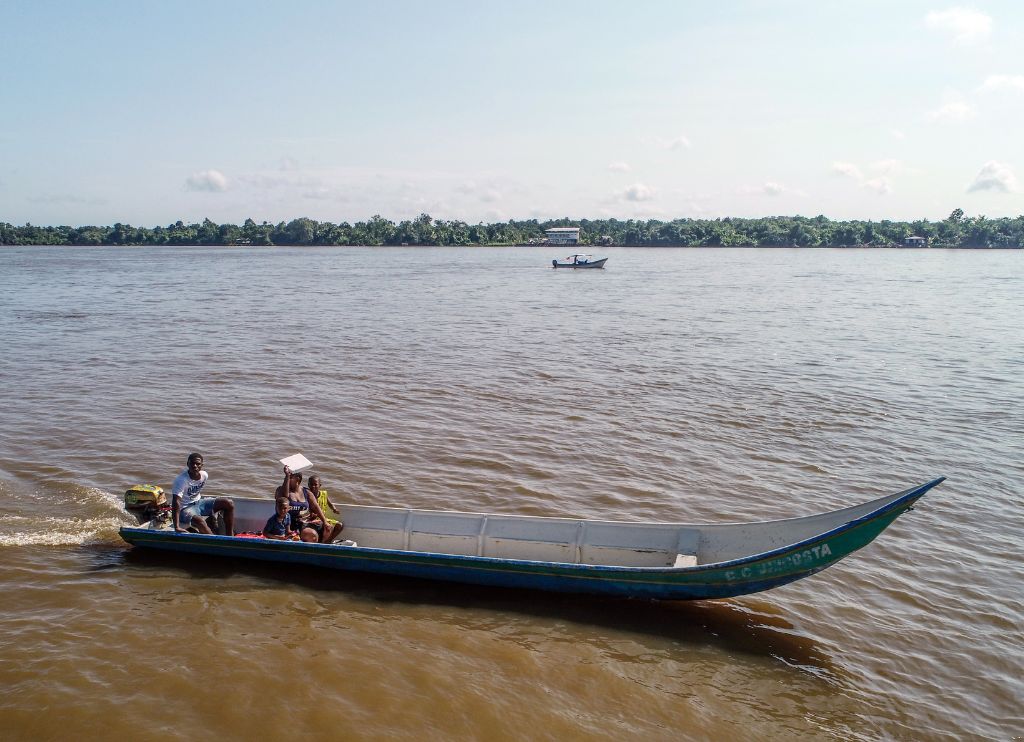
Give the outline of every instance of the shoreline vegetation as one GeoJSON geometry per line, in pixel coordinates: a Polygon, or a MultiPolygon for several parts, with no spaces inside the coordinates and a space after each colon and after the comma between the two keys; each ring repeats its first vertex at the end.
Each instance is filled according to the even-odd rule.
{"type": "Polygon", "coordinates": [[[967,217],[957,208],[943,221],[836,221],[823,217],[781,216],[758,218],[681,219],[669,220],[513,220],[491,224],[436,220],[426,214],[396,223],[377,215],[364,222],[319,222],[305,217],[275,224],[247,219],[242,225],[218,224],[208,219],[192,225],[179,221],[166,227],[139,227],[118,223],[111,226],[17,226],[0,221],[0,246],[48,245],[107,246],[209,245],[214,246],[488,246],[545,245],[545,230],[555,227],[580,227],[580,247],[625,246],[650,247],[858,247],[1021,248],[1024,244],[1024,216],[989,219],[984,216],[967,217]]]}

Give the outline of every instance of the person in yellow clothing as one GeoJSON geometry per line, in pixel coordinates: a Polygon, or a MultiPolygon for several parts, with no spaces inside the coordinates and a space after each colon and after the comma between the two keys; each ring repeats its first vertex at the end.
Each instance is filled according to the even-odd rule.
{"type": "Polygon", "coordinates": [[[321,488],[321,482],[318,475],[311,475],[308,480],[308,490],[317,501],[324,514],[326,526],[323,530],[322,543],[333,543],[341,533],[344,526],[343,522],[327,517],[328,508],[335,514],[340,514],[339,510],[331,501],[326,490],[321,488]]]}

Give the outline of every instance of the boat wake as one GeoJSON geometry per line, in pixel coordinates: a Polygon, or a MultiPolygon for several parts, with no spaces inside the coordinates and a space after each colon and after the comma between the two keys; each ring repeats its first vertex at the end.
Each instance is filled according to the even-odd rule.
{"type": "Polygon", "coordinates": [[[73,514],[63,516],[38,514],[12,513],[0,514],[0,547],[39,546],[77,546],[96,543],[115,543],[119,540],[118,529],[133,522],[124,512],[118,497],[100,489],[88,487],[76,487],[69,493],[64,493],[63,500],[68,509],[82,511],[77,517],[73,514]]]}
{"type": "Polygon", "coordinates": [[[116,542],[118,538],[118,528],[126,524],[123,518],[114,516],[88,519],[69,519],[50,517],[31,517],[9,515],[0,517],[0,547],[35,546],[75,546],[93,543],[103,543],[116,542]]]}

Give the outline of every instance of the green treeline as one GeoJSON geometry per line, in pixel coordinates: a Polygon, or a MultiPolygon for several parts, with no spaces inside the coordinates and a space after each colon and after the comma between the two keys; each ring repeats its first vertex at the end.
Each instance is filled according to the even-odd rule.
{"type": "Polygon", "coordinates": [[[112,226],[16,226],[0,221],[0,245],[325,245],[516,245],[543,240],[545,228],[580,226],[582,245],[669,246],[754,246],[805,247],[900,246],[908,236],[926,237],[930,247],[1022,247],[1024,243],[1024,217],[989,219],[983,216],[967,217],[958,208],[943,221],[834,221],[824,217],[789,217],[654,220],[533,220],[473,225],[460,221],[436,220],[427,215],[396,223],[377,215],[364,222],[319,222],[305,217],[275,224],[248,219],[241,225],[215,223],[208,219],[199,224],[186,224],[180,221],[166,227],[144,228],[118,223],[112,226]]]}

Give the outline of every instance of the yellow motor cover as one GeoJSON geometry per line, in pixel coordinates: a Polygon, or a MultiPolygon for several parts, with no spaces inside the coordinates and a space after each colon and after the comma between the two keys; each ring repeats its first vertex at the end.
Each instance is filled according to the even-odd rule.
{"type": "Polygon", "coordinates": [[[155,485],[144,484],[133,486],[125,492],[124,501],[126,508],[139,509],[149,506],[163,507],[167,505],[168,501],[162,488],[155,485]]]}

